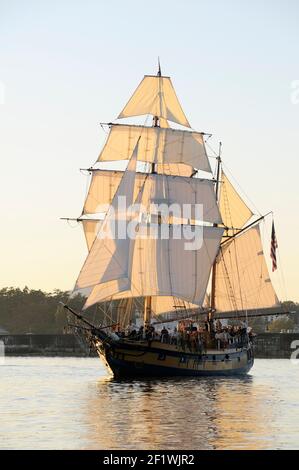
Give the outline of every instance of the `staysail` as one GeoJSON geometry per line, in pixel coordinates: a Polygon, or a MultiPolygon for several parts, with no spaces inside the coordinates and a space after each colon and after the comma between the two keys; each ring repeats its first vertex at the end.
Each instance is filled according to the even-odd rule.
{"type": "Polygon", "coordinates": [[[223,222],[226,227],[232,228],[236,231],[244,226],[248,220],[252,217],[253,213],[230,182],[225,173],[222,170],[220,193],[219,206],[223,222]]]}
{"type": "Polygon", "coordinates": [[[99,283],[117,279],[122,279],[123,286],[127,282],[129,288],[128,274],[130,270],[130,262],[132,255],[132,247],[133,241],[126,236],[120,237],[118,232],[119,228],[119,222],[124,223],[124,231],[133,214],[128,214],[126,208],[120,207],[119,203],[120,197],[124,197],[128,206],[132,205],[134,201],[134,185],[136,170],[136,166],[138,147],[138,141],[137,143],[127,169],[121,181],[117,192],[114,196],[110,207],[103,222],[100,225],[99,232],[93,243],[77,280],[75,290],[90,288],[99,283]]]}

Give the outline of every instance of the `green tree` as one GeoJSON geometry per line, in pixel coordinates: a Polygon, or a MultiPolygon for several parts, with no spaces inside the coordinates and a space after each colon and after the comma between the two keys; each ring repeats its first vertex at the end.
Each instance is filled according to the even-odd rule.
{"type": "Polygon", "coordinates": [[[283,308],[287,311],[291,312],[295,312],[296,313],[292,313],[291,319],[292,318],[296,324],[299,324],[299,303],[291,301],[286,301],[282,303],[283,308]]]}
{"type": "Polygon", "coordinates": [[[268,331],[272,333],[279,333],[282,331],[287,330],[291,330],[294,328],[295,324],[294,320],[291,319],[287,317],[280,317],[282,318],[278,318],[272,322],[268,325],[268,331]]]}
{"type": "MultiPolygon", "coordinates": [[[[62,333],[67,323],[67,316],[64,310],[60,308],[59,302],[68,303],[69,293],[56,290],[52,293],[47,293],[40,290],[30,290],[27,286],[22,290],[18,288],[7,287],[0,290],[0,325],[10,333],[15,334],[34,333],[38,334],[51,333],[62,333]]],[[[79,295],[72,299],[69,303],[75,310],[80,311],[84,303],[85,298],[79,295]]]]}

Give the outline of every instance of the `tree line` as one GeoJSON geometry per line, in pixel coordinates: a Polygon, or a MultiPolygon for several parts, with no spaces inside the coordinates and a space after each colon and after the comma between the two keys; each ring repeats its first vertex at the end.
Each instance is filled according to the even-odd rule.
{"type": "MultiPolygon", "coordinates": [[[[66,313],[59,302],[66,303],[78,312],[80,312],[85,302],[85,298],[79,294],[70,300],[70,293],[66,291],[55,290],[50,293],[39,290],[34,290],[27,287],[23,289],[10,287],[7,287],[0,290],[0,329],[5,330],[11,334],[24,334],[28,333],[37,334],[60,334],[65,332],[68,322],[66,313]]],[[[297,322],[299,325],[299,304],[294,302],[285,302],[284,304],[289,311],[296,311],[296,314],[289,317],[280,317],[269,324],[266,319],[260,319],[252,324],[253,328],[260,332],[267,330],[273,332],[284,330],[291,330],[297,322]]],[[[92,307],[85,312],[86,318],[94,322],[99,323],[103,322],[103,315],[100,310],[95,307],[92,307]]],[[[114,312],[114,319],[117,305],[115,305],[114,312]]]]}
{"type": "Polygon", "coordinates": [[[23,289],[8,287],[0,290],[0,329],[6,330],[9,334],[24,334],[28,333],[43,334],[58,334],[63,332],[67,324],[67,317],[64,309],[60,307],[60,302],[67,303],[79,312],[84,303],[84,297],[78,295],[68,303],[69,293],[58,290],[48,293],[41,290],[33,290],[26,287],[23,289]]]}

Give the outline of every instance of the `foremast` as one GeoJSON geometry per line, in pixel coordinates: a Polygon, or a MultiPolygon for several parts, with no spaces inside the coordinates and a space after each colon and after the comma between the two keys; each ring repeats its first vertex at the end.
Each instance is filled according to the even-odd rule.
{"type": "MultiPolygon", "coordinates": [[[[157,315],[176,310],[179,302],[185,309],[203,305],[212,265],[217,253],[223,233],[222,221],[215,197],[215,182],[210,177],[212,173],[204,142],[204,133],[193,131],[180,105],[170,78],[162,76],[160,68],[158,74],[145,76],[117,119],[145,115],[153,115],[153,126],[148,126],[109,123],[110,131],[103,149],[96,162],[129,161],[126,171],[104,170],[99,167],[90,169],[91,183],[81,216],[89,252],[77,280],[74,291],[88,296],[83,309],[107,300],[117,300],[138,297],[144,298],[144,322],[149,325],[151,314],[157,315]],[[157,212],[153,219],[169,227],[171,234],[168,240],[144,238],[138,235],[133,241],[115,238],[112,242],[99,236],[99,230],[113,222],[109,212],[98,210],[105,205],[112,206],[118,197],[124,196],[133,204],[140,193],[145,211],[140,220],[141,229],[146,227],[151,217],[150,204],[165,200],[177,203],[181,208],[185,203],[190,205],[192,212],[188,216],[163,219],[157,212]],[[173,237],[175,227],[195,224],[197,216],[193,206],[202,203],[203,213],[198,223],[203,226],[203,237],[205,242],[200,250],[184,250],[185,240],[173,237]],[[149,164],[146,172],[136,172],[136,160],[149,164]],[[196,170],[208,173],[208,178],[189,178],[196,170]],[[171,128],[168,121],[173,122],[189,129],[171,128]],[[106,213],[99,222],[98,212],[106,213]]],[[[116,218],[129,222],[115,205],[116,218]]]]}
{"type": "MultiPolygon", "coordinates": [[[[151,322],[152,310],[152,297],[147,295],[144,299],[144,328],[146,329],[150,326],[151,322]]],[[[160,125],[159,116],[155,115],[153,117],[153,127],[155,128],[160,127],[160,125]]],[[[151,171],[152,175],[157,173],[156,169],[156,163],[152,161],[151,166],[151,171]]],[[[157,77],[161,77],[162,76],[161,71],[160,61],[158,58],[158,66],[157,77]]],[[[160,79],[159,82],[159,91],[161,87],[160,81],[161,83],[160,79]]],[[[161,104],[160,102],[160,106],[161,108],[161,104]]]]}

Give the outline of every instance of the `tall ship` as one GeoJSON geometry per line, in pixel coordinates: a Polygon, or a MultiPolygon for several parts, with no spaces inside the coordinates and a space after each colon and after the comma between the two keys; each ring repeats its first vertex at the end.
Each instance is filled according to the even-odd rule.
{"type": "MultiPolygon", "coordinates": [[[[145,376],[192,376],[246,374],[254,364],[252,337],[247,319],[255,316],[282,314],[281,308],[270,279],[261,241],[260,224],[266,216],[254,215],[224,171],[220,144],[219,151],[212,158],[207,155],[207,142],[211,134],[193,131],[178,100],[170,77],[161,75],[160,64],[157,75],[145,75],[114,123],[105,124],[108,134],[105,144],[95,164],[88,170],[91,175],[90,185],[81,215],[77,219],[83,226],[88,250],[88,254],[77,279],[73,293],[84,295],[86,299],[82,312],[77,312],[68,305],[64,305],[67,312],[75,317],[76,324],[110,370],[116,377],[145,376]],[[85,317],[85,311],[95,305],[105,310],[112,303],[117,306],[117,319],[96,324],[85,317]]],[[[273,224],[271,251],[273,271],[276,267],[276,252],[277,244],[273,224]]]]}

